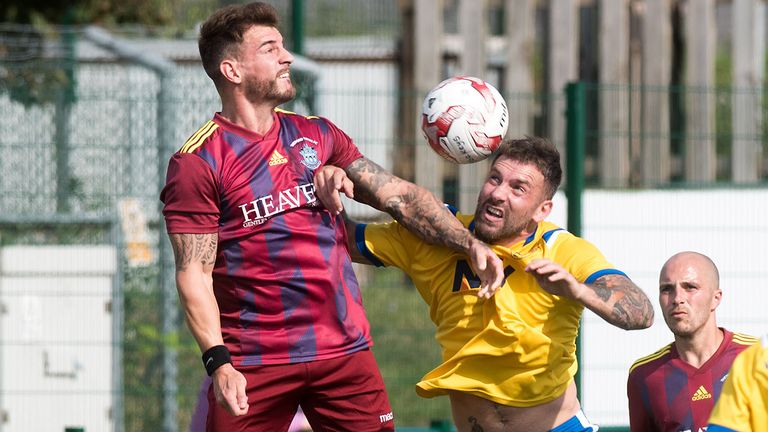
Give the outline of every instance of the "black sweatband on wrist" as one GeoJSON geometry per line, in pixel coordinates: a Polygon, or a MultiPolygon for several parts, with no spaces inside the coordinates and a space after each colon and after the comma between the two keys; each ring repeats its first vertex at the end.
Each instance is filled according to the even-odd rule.
{"type": "Polygon", "coordinates": [[[231,362],[231,358],[229,350],[223,345],[218,345],[210,348],[203,353],[202,359],[208,376],[211,376],[216,369],[223,365],[231,362]]]}

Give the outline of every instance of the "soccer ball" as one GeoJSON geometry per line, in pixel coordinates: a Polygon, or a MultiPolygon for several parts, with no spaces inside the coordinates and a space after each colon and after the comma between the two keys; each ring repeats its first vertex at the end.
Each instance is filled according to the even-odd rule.
{"type": "Polygon", "coordinates": [[[506,133],[508,125],[508,111],[506,103],[501,95],[493,86],[478,78],[461,76],[447,79],[439,84],[426,95],[422,105],[422,131],[432,149],[444,158],[452,162],[461,164],[477,162],[485,159],[497,149],[506,133]]]}

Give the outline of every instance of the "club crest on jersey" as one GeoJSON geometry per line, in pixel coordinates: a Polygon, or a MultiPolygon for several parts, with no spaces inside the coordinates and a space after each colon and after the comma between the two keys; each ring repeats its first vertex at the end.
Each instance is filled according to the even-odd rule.
{"type": "Polygon", "coordinates": [[[300,153],[303,159],[301,163],[311,170],[317,169],[320,165],[320,161],[318,158],[316,150],[306,144],[304,144],[300,151],[300,153]]]}

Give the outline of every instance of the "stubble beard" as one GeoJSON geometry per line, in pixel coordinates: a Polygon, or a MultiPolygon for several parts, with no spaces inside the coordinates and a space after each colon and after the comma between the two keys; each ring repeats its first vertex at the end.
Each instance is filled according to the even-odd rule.
{"type": "Polygon", "coordinates": [[[689,319],[684,321],[674,321],[670,322],[671,318],[667,319],[665,316],[665,320],[670,330],[675,336],[680,338],[687,339],[693,336],[699,328],[700,328],[704,325],[698,325],[689,319]]]}
{"type": "Polygon", "coordinates": [[[530,218],[524,220],[517,218],[505,218],[501,227],[497,229],[492,228],[485,225],[480,214],[484,206],[480,205],[474,217],[476,222],[474,231],[476,238],[488,244],[498,244],[510,239],[514,238],[520,235],[527,226],[530,218]]]}
{"type": "Polygon", "coordinates": [[[261,80],[250,78],[245,80],[245,97],[252,103],[257,103],[265,101],[272,101],[279,105],[291,100],[295,97],[296,91],[292,85],[287,90],[279,90],[277,79],[269,80],[261,80]]]}

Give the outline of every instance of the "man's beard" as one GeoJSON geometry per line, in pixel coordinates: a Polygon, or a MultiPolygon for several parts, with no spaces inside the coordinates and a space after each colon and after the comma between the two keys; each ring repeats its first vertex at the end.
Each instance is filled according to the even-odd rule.
{"type": "Polygon", "coordinates": [[[519,235],[527,225],[524,223],[517,226],[509,226],[505,224],[500,230],[486,230],[482,224],[478,223],[475,227],[475,236],[480,240],[488,244],[498,244],[502,243],[506,240],[513,238],[519,235]]]}
{"type": "Polygon", "coordinates": [[[293,86],[283,91],[280,90],[276,79],[270,80],[260,80],[253,78],[246,78],[245,83],[245,96],[250,102],[255,103],[266,101],[275,101],[278,105],[290,101],[295,97],[296,91],[293,86]]]}
{"type": "Polygon", "coordinates": [[[474,235],[480,240],[488,244],[498,244],[518,236],[522,232],[526,229],[531,220],[531,217],[523,218],[519,218],[505,219],[503,224],[499,229],[487,228],[481,220],[480,213],[484,208],[480,205],[475,215],[475,222],[474,235]]]}

